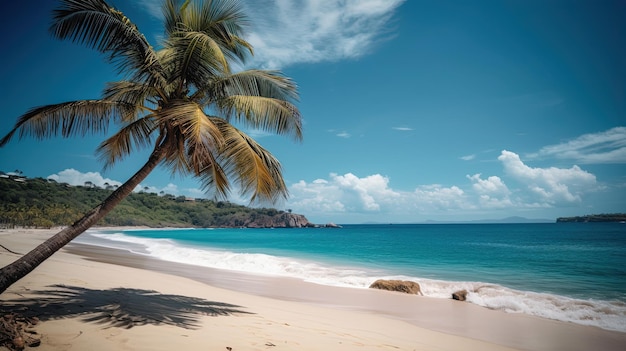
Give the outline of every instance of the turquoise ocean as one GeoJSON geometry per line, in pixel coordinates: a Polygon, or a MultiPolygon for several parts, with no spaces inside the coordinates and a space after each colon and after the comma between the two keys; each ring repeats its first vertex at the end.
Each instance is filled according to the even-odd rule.
{"type": "Polygon", "coordinates": [[[163,260],[255,274],[291,277],[319,284],[353,288],[366,288],[377,279],[402,279],[418,281],[425,296],[448,299],[454,291],[465,289],[469,290],[468,302],[511,313],[521,313],[619,331],[626,332],[626,223],[540,223],[534,224],[423,224],[345,225],[341,228],[263,229],[157,229],[135,230],[91,230],[79,237],[78,242],[121,249],[163,260]]]}

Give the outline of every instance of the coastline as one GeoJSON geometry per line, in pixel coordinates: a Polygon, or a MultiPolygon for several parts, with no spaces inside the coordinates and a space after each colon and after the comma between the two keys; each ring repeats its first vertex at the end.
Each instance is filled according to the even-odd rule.
{"type": "MultiPolygon", "coordinates": [[[[331,287],[278,277],[252,275],[166,262],[124,251],[80,244],[70,244],[0,296],[2,302],[33,296],[37,291],[54,289],[50,285],[61,284],[71,287],[72,292],[87,291],[97,299],[108,297],[114,292],[129,294],[139,306],[146,297],[132,295],[138,291],[155,290],[161,295],[206,299],[233,307],[236,313],[216,316],[197,316],[197,329],[163,323],[148,323],[128,329],[82,320],[97,312],[90,310],[68,316],[52,316],[36,328],[44,337],[40,350],[60,350],[98,344],[104,350],[124,347],[131,350],[166,349],[170,346],[207,349],[262,350],[274,348],[309,350],[332,349],[470,350],[586,350],[590,349],[621,350],[626,343],[626,334],[519,314],[510,314],[456,301],[414,296],[375,290],[331,287]]],[[[23,253],[56,232],[52,230],[0,230],[0,242],[12,250],[23,253]]],[[[19,256],[1,251],[0,264],[5,265],[19,256]]]]}

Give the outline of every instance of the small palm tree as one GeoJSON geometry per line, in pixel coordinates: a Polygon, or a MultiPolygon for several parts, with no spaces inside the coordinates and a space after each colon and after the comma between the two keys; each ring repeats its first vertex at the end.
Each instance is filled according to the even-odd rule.
{"type": "Polygon", "coordinates": [[[137,149],[152,148],[147,162],[130,178],[101,203],[73,224],[50,238],[15,262],[0,269],[0,293],[30,272],[54,253],[105,216],[160,164],[177,174],[197,177],[207,191],[221,198],[227,197],[233,183],[253,202],[260,201],[274,202],[288,196],[279,162],[269,152],[232,123],[302,139],[300,114],[294,103],[298,98],[296,85],[278,71],[250,70],[235,72],[230,68],[234,65],[242,67],[253,49],[242,37],[246,19],[241,4],[233,0],[209,0],[199,3],[165,0],[163,6],[165,33],[160,49],[153,48],[132,22],[120,11],[101,0],[61,0],[59,8],[54,11],[51,31],[55,37],[73,41],[101,51],[128,79],[107,84],[100,99],[75,101],[34,108],[18,118],[16,125],[0,142],[1,147],[15,136],[45,138],[56,136],[69,137],[106,132],[110,124],[121,127],[101,143],[97,151],[107,169],[137,149]]]}

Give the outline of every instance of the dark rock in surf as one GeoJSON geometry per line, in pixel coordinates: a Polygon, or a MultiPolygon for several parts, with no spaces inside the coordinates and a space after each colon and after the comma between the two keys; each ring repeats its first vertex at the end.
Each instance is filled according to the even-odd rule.
{"type": "Polygon", "coordinates": [[[452,294],[452,299],[460,301],[466,301],[467,296],[468,292],[467,290],[459,290],[461,291],[457,291],[452,294]]]}
{"type": "Polygon", "coordinates": [[[410,294],[416,294],[423,295],[420,287],[418,283],[412,281],[392,280],[381,280],[376,281],[370,285],[370,288],[392,291],[395,291],[410,294]]]}

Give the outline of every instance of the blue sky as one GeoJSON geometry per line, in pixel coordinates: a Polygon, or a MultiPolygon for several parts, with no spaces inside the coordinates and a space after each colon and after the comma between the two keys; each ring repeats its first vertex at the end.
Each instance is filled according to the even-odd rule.
{"type": "MultiPolygon", "coordinates": [[[[278,68],[299,83],[300,109],[304,119],[304,140],[301,144],[287,138],[249,131],[281,161],[291,197],[275,207],[301,213],[314,223],[410,222],[490,219],[516,216],[539,219],[595,213],[626,212],[626,21],[622,21],[626,8],[624,1],[545,1],[297,0],[247,1],[253,23],[248,40],[255,46],[255,58],[249,67],[278,68]]],[[[105,82],[116,80],[115,70],[98,53],[73,43],[54,40],[47,31],[54,1],[42,1],[34,9],[31,2],[13,2],[1,16],[2,43],[0,135],[8,132],[18,117],[32,107],[59,102],[99,97],[105,82]]],[[[0,171],[21,170],[27,177],[48,177],[75,184],[123,183],[147,158],[147,152],[139,153],[104,173],[94,154],[104,135],[85,138],[13,141],[0,150],[0,171]]],[[[137,24],[151,42],[157,44],[162,32],[158,15],[158,0],[117,1],[112,2],[137,24]]],[[[157,169],[141,186],[176,195],[204,196],[193,178],[172,178],[166,169],[157,169]]],[[[247,204],[234,193],[230,201],[247,204]]]]}

